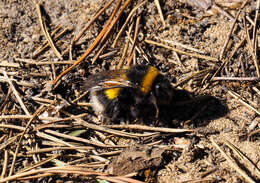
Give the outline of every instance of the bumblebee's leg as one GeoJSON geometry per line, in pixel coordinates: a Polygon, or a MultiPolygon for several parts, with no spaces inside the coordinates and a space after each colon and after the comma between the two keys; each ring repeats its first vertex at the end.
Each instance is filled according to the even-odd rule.
{"type": "Polygon", "coordinates": [[[156,110],[156,118],[160,117],[159,116],[159,108],[158,107],[156,98],[153,94],[152,92],[151,97],[151,101],[154,106],[156,110]]]}

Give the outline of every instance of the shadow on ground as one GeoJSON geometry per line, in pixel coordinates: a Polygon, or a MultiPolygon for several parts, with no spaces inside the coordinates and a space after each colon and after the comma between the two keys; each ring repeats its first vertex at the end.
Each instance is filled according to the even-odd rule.
{"type": "Polygon", "coordinates": [[[228,109],[225,101],[220,100],[212,96],[203,96],[191,97],[194,95],[184,90],[176,90],[171,106],[165,106],[160,108],[160,121],[164,123],[164,125],[171,127],[172,126],[176,127],[181,126],[186,123],[195,127],[199,127],[206,126],[212,120],[217,119],[224,116],[228,113],[228,109]]]}

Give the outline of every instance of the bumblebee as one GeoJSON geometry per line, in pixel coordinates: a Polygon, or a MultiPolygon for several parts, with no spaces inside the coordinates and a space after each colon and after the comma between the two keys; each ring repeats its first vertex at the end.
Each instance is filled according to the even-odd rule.
{"type": "Polygon", "coordinates": [[[129,69],[124,69],[100,72],[94,75],[89,76],[84,84],[84,89],[90,91],[90,102],[96,114],[101,118],[103,122],[113,121],[117,121],[123,118],[134,119],[152,115],[158,117],[159,110],[158,106],[167,105],[171,102],[172,96],[172,88],[168,79],[161,74],[158,69],[152,66],[140,65],[130,67],[129,69]]]}

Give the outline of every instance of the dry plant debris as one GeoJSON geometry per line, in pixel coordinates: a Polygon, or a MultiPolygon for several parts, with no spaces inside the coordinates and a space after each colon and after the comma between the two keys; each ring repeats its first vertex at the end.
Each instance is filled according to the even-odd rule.
{"type": "Polygon", "coordinates": [[[0,1],[0,157],[1,182],[16,181],[25,182],[120,182],[124,183],[159,182],[229,182],[260,182],[260,90],[259,51],[260,43],[259,14],[260,0],[169,0],[165,1],[111,0],[82,1],[78,0],[50,1],[51,0],[17,1],[0,1]],[[149,116],[143,121],[124,121],[120,124],[103,125],[93,113],[88,100],[88,93],[82,89],[82,84],[88,76],[100,71],[126,67],[134,64],[153,65],[169,78],[176,90],[173,103],[170,107],[160,109],[161,113],[158,119],[149,116]]]}

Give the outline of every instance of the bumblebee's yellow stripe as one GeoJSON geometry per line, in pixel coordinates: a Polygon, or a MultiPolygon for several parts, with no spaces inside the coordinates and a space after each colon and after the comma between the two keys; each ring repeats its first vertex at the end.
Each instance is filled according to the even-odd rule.
{"type": "Polygon", "coordinates": [[[121,88],[111,88],[113,89],[109,89],[105,90],[105,93],[109,100],[110,99],[111,100],[116,98],[117,96],[118,98],[119,92],[121,88]]]}
{"type": "Polygon", "coordinates": [[[153,83],[155,79],[159,73],[158,69],[157,69],[154,67],[150,66],[143,80],[142,85],[141,91],[145,94],[147,94],[151,89],[153,83]]]}

